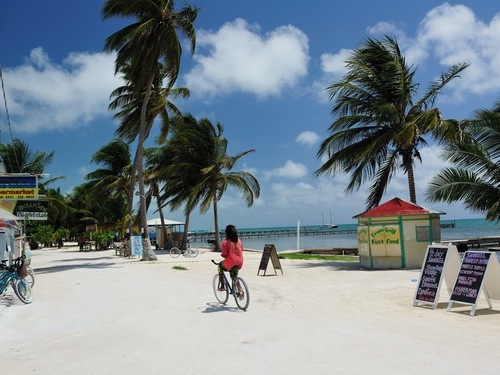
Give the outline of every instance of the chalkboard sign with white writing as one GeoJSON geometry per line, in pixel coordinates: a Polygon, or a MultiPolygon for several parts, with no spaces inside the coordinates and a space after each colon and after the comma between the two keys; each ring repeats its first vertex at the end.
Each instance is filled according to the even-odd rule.
{"type": "Polygon", "coordinates": [[[469,304],[476,304],[479,295],[491,254],[490,252],[471,251],[473,252],[466,252],[454,286],[450,300],[455,302],[459,302],[469,304]]]}
{"type": "Polygon", "coordinates": [[[434,247],[430,246],[427,251],[425,261],[421,271],[421,275],[415,296],[415,300],[420,302],[433,303],[437,302],[445,262],[448,251],[448,247],[434,247]]]}

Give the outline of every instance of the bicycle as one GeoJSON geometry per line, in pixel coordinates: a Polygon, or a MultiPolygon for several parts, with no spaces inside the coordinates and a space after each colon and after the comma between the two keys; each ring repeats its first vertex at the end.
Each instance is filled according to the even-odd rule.
{"type": "Polygon", "coordinates": [[[197,257],[200,251],[196,248],[192,248],[189,242],[187,244],[187,248],[184,250],[182,250],[177,247],[172,247],[169,252],[171,257],[176,258],[180,256],[181,254],[185,257],[197,257]]]}
{"type": "Polygon", "coordinates": [[[210,247],[210,251],[213,252],[216,250],[216,240],[209,239],[208,238],[207,243],[211,245],[208,246],[210,247]]]}
{"type": "MultiPolygon", "coordinates": [[[[230,295],[232,294],[239,309],[243,310],[247,310],[250,301],[249,290],[247,284],[244,279],[238,276],[232,279],[232,282],[230,283],[226,275],[226,270],[223,273],[224,286],[224,290],[220,292],[219,277],[219,273],[215,273],[213,280],[213,290],[216,297],[218,301],[222,304],[226,304],[230,295]]],[[[212,259],[211,262],[218,266],[219,264],[212,259]]]]}
{"type": "Polygon", "coordinates": [[[23,303],[28,304],[32,302],[33,298],[33,293],[31,288],[28,282],[19,274],[18,270],[23,266],[25,257],[24,255],[15,259],[12,265],[7,266],[4,262],[0,263],[0,294],[4,294],[7,289],[9,285],[11,285],[16,295],[23,303]]]}

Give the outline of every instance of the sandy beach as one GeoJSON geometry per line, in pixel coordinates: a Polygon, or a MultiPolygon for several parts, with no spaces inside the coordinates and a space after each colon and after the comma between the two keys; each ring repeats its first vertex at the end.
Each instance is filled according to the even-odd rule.
{"type": "Polygon", "coordinates": [[[489,309],[485,299],[481,297],[475,316],[470,317],[470,307],[455,304],[451,312],[446,311],[448,294],[443,286],[437,310],[424,306],[413,307],[413,299],[419,270],[369,271],[360,269],[357,263],[291,260],[281,259],[283,273],[275,274],[270,263],[265,276],[257,275],[261,253],[245,252],[245,265],[240,275],[247,280],[252,298],[247,312],[239,311],[231,298],[225,307],[218,304],[213,294],[211,282],[216,270],[210,259],[219,259],[219,254],[204,251],[196,258],[172,258],[164,252],[158,252],[159,261],[147,262],[116,256],[113,250],[80,253],[76,247],[33,251],[32,266],[37,271],[33,304],[23,305],[10,290],[0,298],[0,372],[7,374],[213,374],[217,373],[256,374],[472,374],[498,374],[500,361],[500,301],[492,300],[493,309],[489,309]],[[181,265],[185,270],[174,268],[181,265]]]}

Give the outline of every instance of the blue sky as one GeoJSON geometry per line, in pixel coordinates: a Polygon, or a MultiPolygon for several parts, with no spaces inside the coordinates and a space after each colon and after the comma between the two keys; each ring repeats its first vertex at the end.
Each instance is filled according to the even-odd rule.
{"type": "MultiPolygon", "coordinates": [[[[335,223],[355,223],[353,216],[364,211],[367,185],[356,193],[345,196],[346,176],[313,178],[313,173],[323,162],[316,157],[319,144],[327,135],[327,129],[333,120],[324,88],[341,78],[345,71],[344,62],[349,51],[360,46],[367,36],[379,38],[386,34],[396,37],[409,62],[418,67],[416,79],[423,89],[451,65],[460,62],[470,62],[471,66],[444,93],[436,104],[445,118],[468,119],[476,109],[490,108],[500,96],[500,6],[493,0],[452,2],[428,1],[348,1],[316,0],[308,2],[291,0],[215,0],[198,0],[189,2],[201,8],[196,24],[198,41],[195,56],[185,55],[182,61],[182,73],[177,84],[191,89],[191,98],[177,102],[180,110],[224,124],[230,155],[254,148],[256,152],[245,156],[235,169],[251,171],[261,184],[261,198],[249,209],[234,191],[229,190],[219,204],[219,220],[221,226],[231,223],[241,228],[273,226],[314,225],[330,221],[330,209],[335,223]]],[[[26,141],[32,150],[55,151],[55,160],[46,171],[52,176],[66,176],[65,180],[52,184],[65,192],[82,183],[84,175],[98,166],[90,164],[91,155],[113,138],[116,125],[107,109],[110,92],[122,83],[113,75],[114,56],[102,53],[105,38],[126,24],[123,20],[101,21],[102,0],[71,1],[65,0],[17,0],[0,2],[0,56],[11,126],[9,130],[4,104],[0,108],[1,142],[8,143],[14,137],[26,141]]],[[[482,214],[467,212],[462,205],[430,204],[423,199],[428,180],[445,165],[439,157],[440,149],[431,144],[422,150],[423,164],[416,167],[418,204],[447,212],[443,219],[482,217],[482,214]]],[[[408,199],[406,176],[398,175],[393,180],[383,201],[397,197],[408,199]]],[[[203,216],[194,211],[190,229],[210,229],[214,226],[211,211],[203,216]]],[[[183,221],[183,213],[165,211],[166,218],[183,221]]],[[[158,216],[151,211],[148,218],[158,216]]]]}

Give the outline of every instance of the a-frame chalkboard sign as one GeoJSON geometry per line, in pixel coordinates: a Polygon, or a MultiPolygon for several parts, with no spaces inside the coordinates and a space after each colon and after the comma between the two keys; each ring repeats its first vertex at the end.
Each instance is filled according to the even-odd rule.
{"type": "Polygon", "coordinates": [[[283,271],[278,257],[276,249],[274,244],[266,244],[263,251],[261,261],[259,265],[259,269],[257,273],[258,276],[260,272],[260,271],[264,271],[264,276],[266,273],[266,271],[269,261],[270,258],[275,272],[275,274],[277,274],[276,269],[280,269],[283,276],[283,271]]]}
{"type": "Polygon", "coordinates": [[[439,295],[443,279],[444,279],[450,295],[460,268],[461,261],[456,246],[451,244],[447,245],[439,244],[433,244],[428,246],[415,293],[413,306],[420,304],[426,304],[431,305],[433,309],[436,309],[439,299],[439,295]]]}
{"type": "Polygon", "coordinates": [[[474,316],[481,291],[483,292],[490,309],[493,308],[489,299],[500,299],[500,265],[496,254],[486,251],[467,251],[464,256],[448,305],[447,311],[450,311],[453,303],[458,303],[472,306],[470,316],[474,316]]]}

